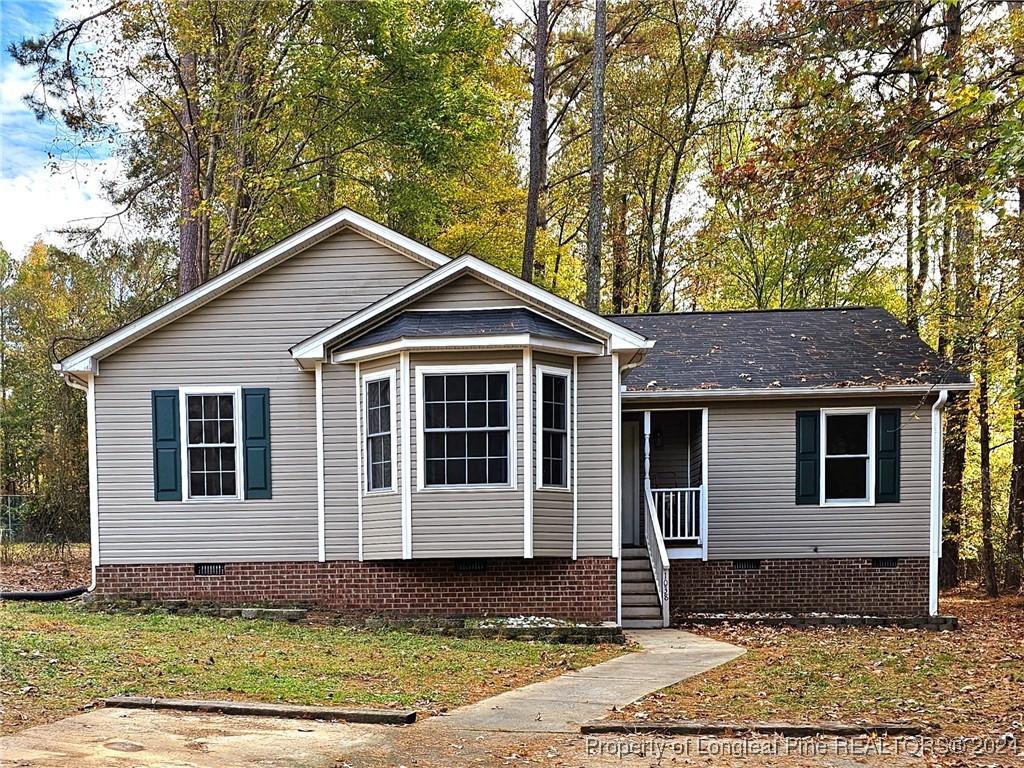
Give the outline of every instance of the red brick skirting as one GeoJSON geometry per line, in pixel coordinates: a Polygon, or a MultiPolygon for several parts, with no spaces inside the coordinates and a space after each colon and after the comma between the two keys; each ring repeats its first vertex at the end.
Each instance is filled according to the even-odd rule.
{"type": "Polygon", "coordinates": [[[794,613],[810,613],[814,612],[882,616],[920,616],[928,614],[928,558],[899,558],[895,568],[874,568],[872,558],[831,558],[827,559],[767,559],[759,561],[759,570],[742,570],[741,565],[753,566],[752,562],[730,561],[673,560],[671,566],[671,611],[673,616],[697,613],[789,612],[794,613]]]}
{"type": "Polygon", "coordinates": [[[97,568],[97,597],[208,602],[236,605],[297,605],[366,614],[473,616],[486,615],[537,615],[591,622],[616,621],[616,561],[610,558],[584,557],[576,560],[547,558],[529,560],[508,558],[477,561],[484,570],[470,570],[463,561],[449,560],[226,563],[224,576],[196,576],[194,564],[102,565],[97,568]]]}

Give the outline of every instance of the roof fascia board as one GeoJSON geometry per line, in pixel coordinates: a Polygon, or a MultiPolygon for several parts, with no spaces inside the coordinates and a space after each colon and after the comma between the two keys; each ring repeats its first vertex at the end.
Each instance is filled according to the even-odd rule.
{"type": "Polygon", "coordinates": [[[532,285],[474,257],[466,255],[454,260],[359,312],[308,338],[291,349],[292,356],[301,363],[325,359],[325,345],[396,307],[406,304],[454,280],[463,274],[471,273],[498,288],[524,296],[535,304],[571,318],[585,327],[597,330],[609,335],[611,349],[648,349],[655,344],[644,337],[532,285]]]}
{"type": "Polygon", "coordinates": [[[331,354],[331,363],[345,363],[393,354],[406,350],[427,351],[506,349],[521,349],[527,347],[540,350],[566,354],[599,355],[604,352],[604,345],[599,343],[587,343],[557,340],[524,333],[516,334],[485,336],[431,337],[402,338],[347,351],[340,350],[331,354]]]}
{"type": "Polygon", "coordinates": [[[644,402],[655,400],[707,400],[798,398],[877,395],[897,396],[902,395],[919,395],[938,394],[939,390],[958,391],[969,391],[975,387],[973,383],[961,384],[866,386],[819,388],[798,387],[780,388],[722,389],[661,390],[655,391],[623,391],[622,396],[624,401],[644,402]]]}
{"type": "Polygon", "coordinates": [[[274,245],[235,268],[219,275],[186,294],[178,297],[161,307],[60,361],[61,370],[91,372],[88,361],[120,348],[216,297],[287,258],[346,228],[351,229],[405,255],[433,266],[443,266],[451,261],[448,257],[393,231],[347,208],[343,208],[274,245]]]}

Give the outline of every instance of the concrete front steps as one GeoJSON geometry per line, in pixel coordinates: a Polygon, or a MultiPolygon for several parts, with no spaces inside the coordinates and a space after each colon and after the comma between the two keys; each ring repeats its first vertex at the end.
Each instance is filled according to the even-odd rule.
{"type": "Polygon", "coordinates": [[[662,612],[647,550],[641,547],[623,547],[621,556],[622,580],[622,628],[627,629],[649,629],[662,627],[662,612]]]}

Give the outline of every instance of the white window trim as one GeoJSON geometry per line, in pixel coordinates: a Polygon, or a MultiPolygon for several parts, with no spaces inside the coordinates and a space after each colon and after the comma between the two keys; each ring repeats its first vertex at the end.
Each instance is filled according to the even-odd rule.
{"type": "Polygon", "coordinates": [[[572,492],[572,420],[572,378],[570,369],[554,366],[539,364],[535,366],[536,383],[534,400],[536,405],[535,453],[536,460],[535,489],[568,493],[572,492]],[[565,485],[547,485],[543,483],[543,375],[558,376],[564,378],[566,383],[566,394],[565,417],[566,430],[565,485]]]}
{"type": "Polygon", "coordinates": [[[188,503],[216,503],[244,501],[244,436],[242,430],[242,414],[243,406],[241,386],[192,386],[179,388],[179,416],[181,448],[182,501],[188,503]],[[234,400],[235,458],[236,494],[231,496],[208,496],[192,497],[190,491],[188,464],[189,443],[188,438],[188,406],[187,399],[188,395],[232,395],[234,400]]]}
{"type": "Polygon", "coordinates": [[[365,496],[393,494],[398,492],[397,478],[398,474],[397,468],[399,459],[397,433],[397,415],[396,388],[397,370],[393,368],[362,375],[361,391],[362,397],[360,438],[363,449],[363,458],[360,463],[365,496]],[[371,489],[369,469],[370,456],[367,443],[369,436],[366,409],[368,405],[368,385],[385,379],[389,381],[390,397],[391,473],[391,487],[371,489]]]}
{"type": "Polygon", "coordinates": [[[820,438],[819,457],[820,465],[819,490],[821,507],[868,507],[875,506],[875,471],[876,457],[875,434],[875,407],[844,407],[820,409],[820,438]],[[827,451],[827,417],[831,415],[862,415],[867,417],[867,491],[868,495],[866,499],[827,499],[825,482],[827,451]]]}
{"type": "Polygon", "coordinates": [[[417,491],[450,491],[513,490],[517,488],[518,459],[517,452],[517,440],[518,430],[516,417],[518,401],[516,382],[517,374],[517,363],[494,363],[486,364],[453,366],[439,365],[416,366],[416,428],[417,450],[417,491]],[[425,486],[424,397],[423,379],[425,375],[468,374],[482,374],[506,373],[509,379],[508,399],[509,471],[509,483],[503,484],[445,485],[425,486]]]}

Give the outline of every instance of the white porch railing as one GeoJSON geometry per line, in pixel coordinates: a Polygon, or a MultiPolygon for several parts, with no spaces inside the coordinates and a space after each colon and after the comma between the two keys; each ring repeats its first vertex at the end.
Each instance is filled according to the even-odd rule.
{"type": "Polygon", "coordinates": [[[670,620],[669,580],[670,562],[661,528],[656,517],[655,501],[651,490],[648,486],[645,490],[645,507],[646,513],[645,528],[645,538],[662,612],[662,618],[663,626],[669,626],[670,620]]]}
{"type": "Polygon", "coordinates": [[[681,540],[693,540],[700,543],[702,535],[701,525],[702,511],[701,499],[702,487],[691,487],[689,488],[652,488],[651,492],[653,499],[652,504],[655,509],[663,538],[668,541],[681,540]]]}

